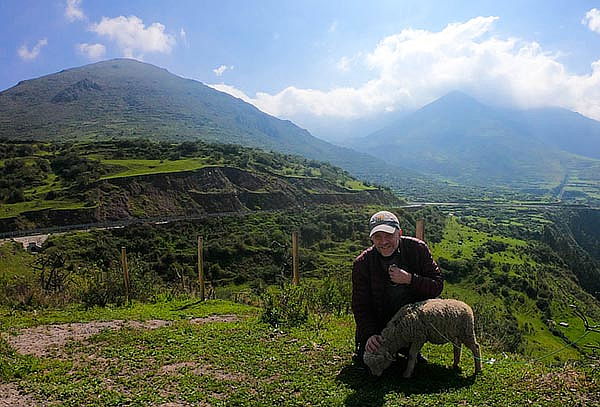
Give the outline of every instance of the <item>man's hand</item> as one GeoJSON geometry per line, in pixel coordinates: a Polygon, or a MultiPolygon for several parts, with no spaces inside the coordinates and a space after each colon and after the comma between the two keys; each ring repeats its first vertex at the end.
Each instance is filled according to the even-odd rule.
{"type": "Polygon", "coordinates": [[[382,344],[383,343],[383,339],[381,335],[371,335],[373,336],[369,337],[366,343],[365,348],[366,352],[373,353],[377,351],[382,344]]]}
{"type": "Polygon", "coordinates": [[[402,284],[406,285],[411,283],[412,279],[412,274],[409,273],[400,268],[395,265],[391,265],[388,269],[389,276],[391,281],[395,284],[402,284]]]}

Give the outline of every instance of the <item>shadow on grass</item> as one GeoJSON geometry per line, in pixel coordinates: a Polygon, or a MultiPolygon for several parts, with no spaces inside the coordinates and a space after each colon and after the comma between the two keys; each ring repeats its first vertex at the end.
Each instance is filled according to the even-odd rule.
{"type": "Polygon", "coordinates": [[[375,377],[370,375],[368,368],[352,364],[344,366],[338,375],[336,380],[345,384],[354,390],[345,400],[345,406],[382,406],[385,402],[385,396],[391,393],[408,395],[415,394],[427,394],[440,393],[469,386],[475,382],[475,376],[464,377],[451,368],[429,363],[425,364],[417,364],[412,379],[406,379],[401,377],[407,362],[400,362],[389,367],[381,377],[375,377]]]}

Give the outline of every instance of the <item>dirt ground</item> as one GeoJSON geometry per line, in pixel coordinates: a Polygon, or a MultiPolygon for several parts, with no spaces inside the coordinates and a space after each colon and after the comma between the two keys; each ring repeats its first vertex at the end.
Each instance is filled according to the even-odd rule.
{"type": "MultiPolygon", "coordinates": [[[[75,323],[44,325],[21,330],[15,335],[3,334],[3,338],[19,353],[40,357],[61,355],[61,350],[71,341],[82,342],[94,335],[106,330],[119,330],[124,328],[143,329],[154,329],[170,325],[172,321],[161,320],[135,321],[113,320],[111,321],[95,321],[84,323],[75,323]]],[[[0,407],[28,407],[47,406],[51,404],[36,400],[30,395],[21,392],[17,383],[0,383],[0,407]]],[[[239,319],[236,315],[218,315],[192,319],[190,323],[199,324],[217,322],[233,322],[239,319]]],[[[167,404],[174,407],[178,404],[167,404]]]]}

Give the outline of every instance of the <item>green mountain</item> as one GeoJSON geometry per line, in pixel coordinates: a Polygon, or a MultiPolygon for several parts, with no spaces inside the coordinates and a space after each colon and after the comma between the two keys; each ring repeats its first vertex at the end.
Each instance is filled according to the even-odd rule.
{"type": "Polygon", "coordinates": [[[0,93],[0,138],[23,140],[31,139],[63,141],[69,140],[142,137],[154,140],[186,141],[199,139],[212,142],[230,143],[287,153],[297,154],[313,159],[330,162],[347,170],[359,178],[378,183],[385,181],[408,190],[422,190],[431,183],[427,178],[396,164],[392,165],[369,155],[331,144],[312,136],[309,132],[286,120],[281,120],[266,114],[245,102],[193,80],[181,78],[153,65],[127,59],[115,59],[66,70],[39,78],[20,82],[14,87],[0,93]]]}
{"type": "Polygon", "coordinates": [[[535,137],[544,142],[554,146],[562,150],[583,156],[600,159],[600,122],[585,117],[578,113],[572,112],[568,110],[559,108],[542,108],[516,112],[514,111],[506,112],[507,115],[512,116],[513,120],[521,124],[526,131],[535,137]]]}
{"type": "MultiPolygon", "coordinates": [[[[600,145],[600,124],[573,113],[553,114],[554,111],[542,110],[526,112],[511,112],[487,106],[460,92],[452,92],[402,119],[360,140],[360,145],[366,146],[366,151],[390,162],[401,162],[406,166],[428,175],[467,184],[494,186],[507,186],[540,193],[561,190],[570,177],[592,184],[596,183],[600,169],[600,161],[594,158],[600,147],[584,157],[575,154],[584,154],[587,149],[600,145]]],[[[585,196],[598,198],[598,187],[593,191],[582,192],[585,196]]]]}
{"type": "Polygon", "coordinates": [[[21,139],[25,138],[66,140],[104,136],[112,137],[141,136],[157,139],[202,139],[224,143],[234,143],[281,150],[286,146],[289,152],[302,150],[305,155],[315,154],[327,146],[290,122],[266,115],[247,103],[215,90],[199,82],[179,77],[152,65],[128,59],[117,59],[66,70],[40,78],[24,81],[0,94],[0,137],[21,139]]]}

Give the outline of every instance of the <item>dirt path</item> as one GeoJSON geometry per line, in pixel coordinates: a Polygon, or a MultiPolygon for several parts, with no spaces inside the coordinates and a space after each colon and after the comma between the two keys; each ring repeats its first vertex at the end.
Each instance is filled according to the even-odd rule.
{"type": "MultiPolygon", "coordinates": [[[[106,330],[119,330],[124,328],[141,329],[154,329],[171,325],[174,321],[160,320],[136,321],[113,320],[109,321],[95,321],[84,323],[75,323],[44,325],[20,330],[17,335],[2,334],[2,336],[18,353],[42,357],[50,355],[60,354],[62,348],[72,341],[83,342],[90,337],[106,330]]],[[[17,383],[0,383],[0,407],[18,407],[25,406],[29,407],[44,406],[49,404],[35,400],[31,395],[20,392],[17,383]]],[[[190,319],[189,323],[198,324],[217,322],[234,322],[240,319],[235,315],[215,315],[207,317],[190,319]]]]}

